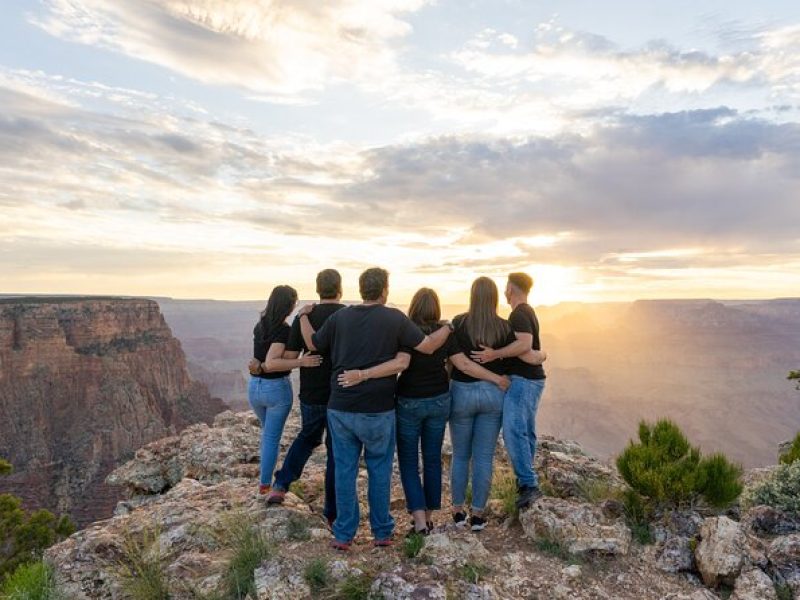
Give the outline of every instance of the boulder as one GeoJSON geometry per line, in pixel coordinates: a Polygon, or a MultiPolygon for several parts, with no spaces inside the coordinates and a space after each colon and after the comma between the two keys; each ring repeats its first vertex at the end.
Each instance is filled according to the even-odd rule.
{"type": "Polygon", "coordinates": [[[624,489],[625,485],[615,469],[586,454],[576,442],[544,439],[538,445],[535,461],[537,471],[550,485],[555,495],[564,498],[581,498],[591,500],[601,500],[611,491],[624,489]]]}
{"type": "Polygon", "coordinates": [[[656,567],[661,570],[669,573],[688,572],[693,570],[694,560],[690,538],[676,535],[668,537],[665,542],[661,545],[656,554],[656,567]]]}
{"type": "Polygon", "coordinates": [[[475,563],[480,564],[489,559],[489,553],[477,537],[469,532],[460,532],[450,531],[441,533],[434,533],[425,538],[425,544],[420,553],[420,558],[438,566],[445,567],[461,566],[467,563],[475,563]]]}
{"type": "Polygon", "coordinates": [[[733,584],[741,571],[749,552],[747,541],[744,530],[740,524],[724,516],[705,519],[700,529],[701,540],[696,549],[695,554],[696,563],[705,584],[711,587],[715,587],[721,583],[733,584]]]}
{"type": "Polygon", "coordinates": [[[631,541],[631,533],[623,521],[606,516],[600,508],[591,504],[571,500],[545,497],[538,500],[527,510],[519,514],[525,535],[532,540],[545,539],[561,545],[569,552],[575,554],[583,554],[593,552],[604,554],[623,555],[628,553],[631,541]]]}
{"type": "Polygon", "coordinates": [[[772,580],[760,568],[750,568],[743,571],[736,581],[733,593],[729,600],[777,600],[777,594],[772,580]]]}
{"type": "Polygon", "coordinates": [[[750,531],[758,535],[783,535],[791,533],[800,532],[800,514],[782,511],[773,507],[764,505],[758,505],[747,510],[744,515],[742,521],[746,528],[750,531]]]}
{"type": "Polygon", "coordinates": [[[800,597],[800,534],[796,534],[789,535],[776,538],[770,544],[767,553],[769,561],[773,568],[788,585],[792,590],[796,598],[800,597]]]}
{"type": "Polygon", "coordinates": [[[370,589],[370,597],[379,598],[386,600],[447,600],[447,590],[442,584],[434,582],[422,584],[415,584],[408,581],[396,570],[393,572],[380,573],[373,582],[370,589]]]}
{"type": "Polygon", "coordinates": [[[299,598],[308,597],[311,591],[303,576],[303,566],[300,561],[282,556],[264,562],[254,573],[254,584],[256,592],[256,600],[283,600],[287,598],[299,598]]]}

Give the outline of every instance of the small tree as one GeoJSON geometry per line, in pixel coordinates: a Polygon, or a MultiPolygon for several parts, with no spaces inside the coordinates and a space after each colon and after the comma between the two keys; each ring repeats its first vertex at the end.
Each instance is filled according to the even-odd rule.
{"type": "Polygon", "coordinates": [[[788,373],[787,379],[797,381],[796,388],[796,389],[800,390],[800,370],[793,370],[788,373]]]}
{"type": "MultiPolygon", "coordinates": [[[[39,510],[29,513],[23,511],[21,499],[10,494],[0,494],[0,580],[5,575],[15,570],[17,566],[38,560],[45,549],[74,532],[75,526],[68,516],[57,517],[48,510],[39,510]]],[[[7,475],[11,473],[11,466],[7,461],[0,459],[0,473],[7,475]]]]}
{"type": "Polygon", "coordinates": [[[800,431],[794,439],[792,444],[787,451],[783,452],[780,457],[780,463],[785,464],[789,464],[794,462],[800,459],[800,431]]]}
{"type": "Polygon", "coordinates": [[[652,425],[642,421],[639,427],[639,443],[632,441],[617,459],[617,466],[626,483],[656,508],[678,507],[695,502],[700,496],[710,504],[717,507],[725,506],[736,499],[741,492],[740,478],[742,471],[740,466],[729,462],[723,454],[716,454],[702,459],[699,448],[692,446],[678,426],[670,420],[663,419],[652,425]]]}

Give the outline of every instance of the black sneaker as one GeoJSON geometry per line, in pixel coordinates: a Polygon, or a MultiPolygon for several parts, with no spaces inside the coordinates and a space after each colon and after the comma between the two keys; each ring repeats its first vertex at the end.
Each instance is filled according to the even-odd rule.
{"type": "Polygon", "coordinates": [[[466,513],[462,512],[457,512],[452,515],[455,525],[459,527],[464,527],[467,523],[467,517],[466,513]]]}
{"type": "Polygon", "coordinates": [[[526,487],[521,488],[519,495],[515,503],[516,509],[522,509],[527,508],[538,499],[542,497],[542,493],[538,486],[526,487]]]}
{"type": "Polygon", "coordinates": [[[487,521],[481,517],[474,515],[470,517],[470,526],[472,531],[480,531],[484,529],[487,525],[487,521]]]}

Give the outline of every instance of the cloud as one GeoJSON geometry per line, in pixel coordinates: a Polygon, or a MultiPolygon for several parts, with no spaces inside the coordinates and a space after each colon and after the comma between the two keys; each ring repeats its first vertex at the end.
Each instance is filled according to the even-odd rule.
{"type": "Polygon", "coordinates": [[[45,0],[43,10],[31,17],[35,23],[54,36],[119,52],[154,63],[205,83],[239,86],[260,93],[262,97],[291,95],[320,89],[328,83],[376,76],[394,65],[394,44],[412,30],[403,16],[419,9],[425,0],[338,0],[323,3],[307,1],[275,0],[148,0],[133,2],[107,2],[103,0],[45,0]]]}

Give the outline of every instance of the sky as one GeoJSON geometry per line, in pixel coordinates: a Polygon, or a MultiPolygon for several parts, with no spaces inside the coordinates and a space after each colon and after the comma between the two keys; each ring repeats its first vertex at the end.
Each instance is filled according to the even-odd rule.
{"type": "Polygon", "coordinates": [[[313,297],[315,272],[331,266],[342,271],[347,298],[356,298],[358,272],[376,264],[391,271],[390,300],[404,303],[421,285],[435,288],[446,303],[465,302],[472,279],[485,274],[501,282],[509,271],[527,271],[535,279],[533,302],[633,300],[639,298],[763,298],[800,295],[800,3],[791,1],[634,1],[219,0],[3,0],[0,23],[0,292],[144,295],[184,298],[263,299],[276,284],[291,283],[305,299],[313,297]]]}

